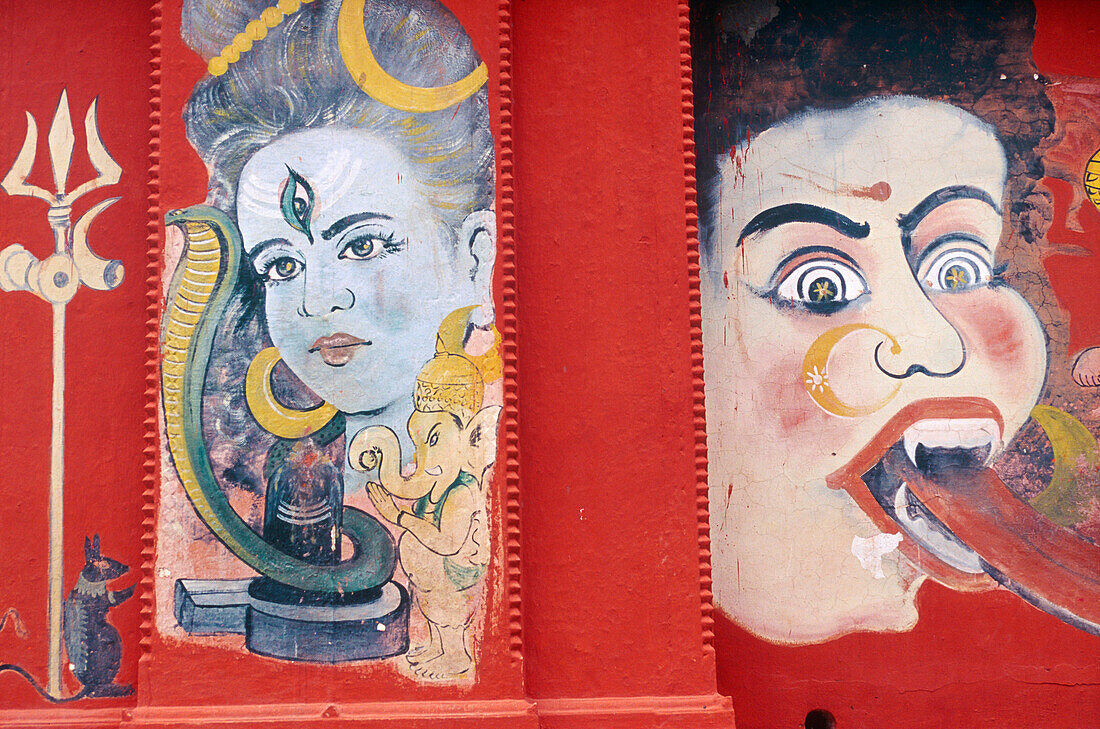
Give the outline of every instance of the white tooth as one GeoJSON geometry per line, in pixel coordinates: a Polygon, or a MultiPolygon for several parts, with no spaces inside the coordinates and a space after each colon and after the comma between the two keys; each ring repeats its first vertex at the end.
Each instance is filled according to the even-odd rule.
{"type": "Polygon", "coordinates": [[[918,442],[918,434],[911,428],[904,432],[903,440],[904,448],[909,459],[913,466],[917,466],[915,457],[916,449],[918,442]]]}
{"type": "Polygon", "coordinates": [[[990,436],[985,430],[972,430],[962,433],[962,446],[969,448],[980,447],[986,445],[991,441],[990,436]]]}
{"type": "Polygon", "coordinates": [[[907,484],[903,482],[896,491],[893,502],[895,514],[900,515],[907,514],[906,510],[907,504],[906,496],[907,488],[907,484]]]}

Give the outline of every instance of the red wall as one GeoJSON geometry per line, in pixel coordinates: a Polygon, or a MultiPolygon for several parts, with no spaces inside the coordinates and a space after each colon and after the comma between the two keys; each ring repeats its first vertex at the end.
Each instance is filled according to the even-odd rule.
{"type": "MultiPolygon", "coordinates": [[[[518,374],[522,536],[523,694],[536,704],[542,726],[730,726],[728,702],[715,695],[715,657],[708,651],[707,576],[697,541],[707,516],[698,502],[701,468],[694,315],[691,275],[694,197],[683,160],[693,147],[682,85],[687,62],[686,10],[674,0],[520,1],[512,5],[518,374]]],[[[34,112],[40,128],[40,165],[32,181],[45,182],[45,133],[61,88],[67,84],[76,124],[93,96],[100,94],[103,140],[124,168],[120,202],[93,227],[93,246],[124,259],[128,281],[115,293],[81,291],[70,307],[69,398],[66,590],[75,578],[84,534],[101,532],[106,553],[136,567],[141,564],[146,417],[146,178],[149,126],[149,2],[1,3],[0,26],[13,31],[0,54],[0,167],[6,168],[23,138],[25,109],[34,112]]],[[[921,622],[912,633],[852,635],[814,648],[782,648],[760,642],[720,619],[716,627],[717,687],[731,696],[739,727],[797,727],[811,708],[829,709],[843,727],[1011,726],[1082,727],[1100,715],[1100,643],[1006,594],[960,595],[930,584],[921,595],[921,622]]],[[[22,663],[37,676],[45,676],[45,516],[49,422],[49,307],[24,294],[0,293],[0,549],[10,566],[0,585],[0,610],[18,603],[32,636],[24,641],[7,628],[0,632],[0,660],[22,663]]],[[[50,710],[22,680],[0,675],[0,725],[33,725],[69,713],[78,725],[183,721],[197,712],[123,714],[138,701],[146,709],[164,697],[196,707],[234,697],[234,682],[245,682],[254,709],[217,710],[217,717],[269,725],[263,696],[291,692],[308,706],[286,724],[319,719],[327,701],[369,703],[371,687],[286,685],[299,671],[255,672],[253,665],[147,644],[153,669],[136,697],[50,710]]],[[[1082,2],[1040,2],[1036,59],[1045,72],[1089,74],[1100,6],[1082,2]]],[[[0,197],[0,245],[19,241],[40,255],[50,246],[40,201],[0,197]]],[[[125,641],[121,682],[137,680],[139,604],[136,598],[111,614],[125,641]]],[[[431,719],[431,692],[418,692],[416,710],[391,708],[409,696],[381,689],[390,702],[392,726],[431,719]]],[[[191,190],[201,168],[194,159],[182,172],[158,169],[165,193],[191,190]]],[[[1073,310],[1096,308],[1092,290],[1078,287],[1063,304],[1073,310]]],[[[78,134],[74,180],[90,174],[78,134]]],[[[201,65],[164,71],[201,74],[201,65]]]]}

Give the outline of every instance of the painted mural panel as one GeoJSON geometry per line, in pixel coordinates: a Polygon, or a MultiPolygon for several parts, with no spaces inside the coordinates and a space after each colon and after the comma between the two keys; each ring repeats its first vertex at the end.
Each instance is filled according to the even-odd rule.
{"type": "Polygon", "coordinates": [[[715,600],[719,609],[741,628],[773,644],[820,644],[859,631],[909,632],[919,620],[917,595],[929,580],[968,593],[1004,589],[1083,632],[1100,634],[1100,466],[1096,311],[1075,287],[1096,286],[1095,238],[1082,233],[1096,222],[1097,85],[1090,81],[1042,77],[1031,58],[1035,11],[1030,2],[899,3],[752,1],[693,3],[706,391],[715,600]]]}
{"type": "Polygon", "coordinates": [[[488,71],[456,17],[435,0],[320,0],[303,3],[186,1],[178,18],[181,38],[208,66],[181,109],[187,137],[210,174],[207,199],[165,214],[170,263],[162,332],[162,403],[165,445],[157,547],[157,630],[171,642],[218,646],[284,661],[360,665],[381,660],[414,681],[471,681],[475,678],[496,499],[490,494],[502,396],[502,370],[493,291],[496,239],[494,143],[489,114],[488,71]]]}

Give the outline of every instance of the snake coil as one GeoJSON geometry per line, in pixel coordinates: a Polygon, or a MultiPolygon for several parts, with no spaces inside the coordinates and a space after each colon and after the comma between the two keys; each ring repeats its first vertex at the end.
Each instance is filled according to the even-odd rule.
{"type": "Polygon", "coordinates": [[[378,521],[353,507],[342,507],[342,531],[355,545],[353,558],[331,566],[312,564],[287,555],[258,536],[230,505],[212,470],[202,432],[201,419],[203,387],[214,336],[237,282],[243,249],[235,224],[223,211],[202,204],[166,214],[165,226],[179,226],[185,237],[184,258],[178,266],[168,293],[162,344],[162,394],[169,450],[185,491],[201,519],[227,548],[248,566],[275,581],[304,591],[345,594],[377,587],[391,578],[395,567],[395,546],[392,537],[378,521]]]}

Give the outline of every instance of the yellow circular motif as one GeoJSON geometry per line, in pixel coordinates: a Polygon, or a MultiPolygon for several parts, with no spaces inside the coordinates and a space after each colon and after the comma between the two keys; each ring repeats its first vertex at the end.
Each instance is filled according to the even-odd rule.
{"type": "Polygon", "coordinates": [[[260,19],[268,28],[276,28],[282,21],[284,16],[281,10],[276,7],[269,7],[261,12],[260,19]]]}
{"type": "Polygon", "coordinates": [[[215,76],[219,76],[225,73],[228,69],[228,63],[223,57],[218,56],[211,59],[208,64],[208,70],[211,75],[215,76]]]}
{"type": "Polygon", "coordinates": [[[251,50],[253,42],[245,33],[240,33],[235,36],[231,44],[232,48],[236,50],[239,53],[243,53],[251,50]]]}
{"type": "Polygon", "coordinates": [[[253,41],[259,41],[266,37],[268,30],[266,25],[258,19],[250,22],[246,25],[245,32],[253,41]]]}
{"type": "Polygon", "coordinates": [[[1084,188],[1090,200],[1100,209],[1100,150],[1097,150],[1090,159],[1086,166],[1083,178],[1084,188]]]}

